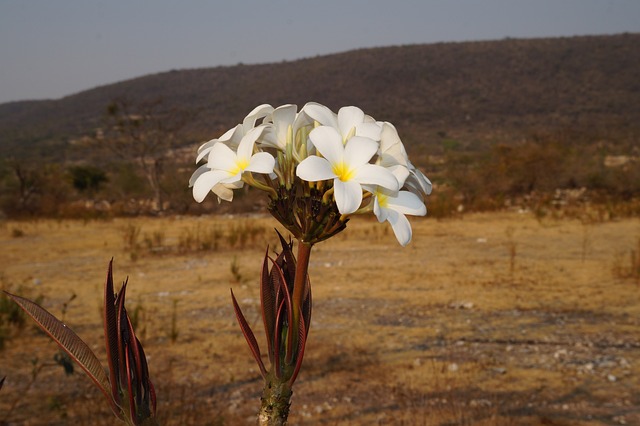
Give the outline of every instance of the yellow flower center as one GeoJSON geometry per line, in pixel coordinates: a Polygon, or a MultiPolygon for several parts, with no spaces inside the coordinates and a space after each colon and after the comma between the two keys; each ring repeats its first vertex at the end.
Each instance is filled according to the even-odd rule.
{"type": "Polygon", "coordinates": [[[249,163],[248,159],[244,158],[238,158],[235,163],[234,168],[229,171],[234,175],[235,175],[242,172],[248,167],[249,163]]]}
{"type": "Polygon", "coordinates": [[[354,178],[354,170],[350,169],[343,161],[339,163],[334,165],[332,169],[333,171],[340,180],[344,182],[349,181],[354,178]]]}
{"type": "Polygon", "coordinates": [[[380,191],[376,191],[376,195],[378,202],[381,207],[386,208],[388,205],[388,196],[383,193],[380,191]]]}

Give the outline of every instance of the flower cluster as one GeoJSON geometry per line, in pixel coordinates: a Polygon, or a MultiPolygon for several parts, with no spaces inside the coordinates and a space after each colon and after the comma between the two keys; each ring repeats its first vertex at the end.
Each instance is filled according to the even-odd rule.
{"type": "Polygon", "coordinates": [[[233,191],[246,184],[268,192],[270,199],[269,210],[296,238],[312,244],[325,239],[343,230],[350,215],[373,212],[380,222],[388,221],[401,245],[407,245],[411,238],[411,227],[405,215],[426,215],[424,197],[431,192],[431,183],[425,175],[412,165],[395,128],[391,123],[376,121],[355,106],[342,107],[337,113],[318,103],[307,103],[299,112],[294,104],[274,108],[269,105],[260,105],[250,112],[242,122],[219,137],[205,143],[199,148],[196,162],[207,161],[195,171],[190,180],[195,200],[201,203],[211,190],[220,200],[233,201],[233,191]]]}

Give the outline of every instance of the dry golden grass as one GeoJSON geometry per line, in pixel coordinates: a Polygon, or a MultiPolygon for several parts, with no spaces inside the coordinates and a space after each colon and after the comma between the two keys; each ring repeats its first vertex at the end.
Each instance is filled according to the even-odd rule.
{"type": "MultiPolygon", "coordinates": [[[[343,234],[314,248],[310,268],[314,299],[312,326],[303,368],[294,388],[291,424],[364,425],[514,425],[565,425],[640,424],[640,304],[637,281],[615,273],[638,243],[640,222],[637,218],[615,222],[583,224],[578,221],[537,222],[530,214],[497,213],[470,215],[454,220],[414,219],[414,241],[405,249],[399,248],[388,226],[367,219],[353,220],[343,234]]],[[[229,234],[240,218],[203,217],[197,218],[125,219],[88,223],[69,221],[5,222],[0,230],[0,264],[3,288],[32,297],[43,294],[45,307],[61,317],[64,303],[76,294],[64,313],[65,321],[103,357],[100,312],[102,288],[109,259],[114,256],[115,280],[121,282],[129,275],[128,310],[139,314],[137,329],[146,350],[159,400],[158,413],[164,425],[200,424],[223,425],[254,424],[262,382],[236,323],[228,290],[232,286],[250,322],[261,340],[257,278],[266,244],[276,243],[272,218],[242,218],[248,237],[230,248],[229,234]],[[198,250],[184,241],[197,230],[201,235],[215,228],[218,250],[198,250]],[[137,242],[123,240],[138,228],[137,242]]],[[[0,353],[0,376],[8,376],[0,395],[0,424],[115,424],[102,397],[81,372],[66,377],[59,366],[44,366],[30,387],[34,358],[40,366],[50,364],[58,348],[30,324],[15,333],[0,353]]]]}

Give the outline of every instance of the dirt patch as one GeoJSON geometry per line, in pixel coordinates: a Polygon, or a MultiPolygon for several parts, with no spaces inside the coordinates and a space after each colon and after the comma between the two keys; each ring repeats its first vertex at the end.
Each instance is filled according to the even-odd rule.
{"type": "MultiPolygon", "coordinates": [[[[314,248],[310,265],[314,302],[312,325],[303,367],[294,389],[291,424],[497,425],[530,424],[565,425],[640,424],[640,304],[637,282],[616,272],[640,239],[640,219],[587,224],[576,221],[540,222],[528,214],[498,213],[466,216],[456,220],[414,219],[414,240],[405,250],[398,246],[387,226],[368,219],[352,220],[345,233],[314,248]]],[[[0,261],[3,288],[33,297],[43,294],[45,307],[61,317],[103,357],[99,313],[107,262],[114,257],[116,283],[129,276],[128,303],[130,313],[137,310],[138,326],[158,392],[159,414],[163,424],[254,425],[261,389],[259,374],[233,316],[229,293],[231,286],[262,343],[257,280],[266,244],[276,245],[272,218],[203,217],[120,220],[87,223],[68,221],[6,222],[0,230],[0,261]],[[221,232],[201,250],[184,243],[187,233],[197,230],[203,235],[210,226],[221,232]],[[239,220],[251,222],[250,235],[229,237],[239,220]],[[137,245],[125,242],[132,225],[140,229],[137,245]]],[[[79,371],[68,377],[52,360],[58,349],[28,323],[25,327],[13,332],[0,353],[0,376],[8,376],[0,395],[0,423],[40,425],[71,424],[115,424],[102,397],[79,371]],[[44,364],[31,385],[33,369],[44,364]]]]}

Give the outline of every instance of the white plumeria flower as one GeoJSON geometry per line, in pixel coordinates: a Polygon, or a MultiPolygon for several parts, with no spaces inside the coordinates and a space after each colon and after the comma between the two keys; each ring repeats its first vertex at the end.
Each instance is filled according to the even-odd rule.
{"type": "Polygon", "coordinates": [[[392,167],[396,165],[400,165],[406,167],[409,171],[409,175],[404,184],[409,190],[424,199],[424,196],[429,195],[432,190],[432,185],[429,179],[418,169],[411,163],[401,140],[395,127],[391,123],[385,122],[382,125],[380,144],[380,150],[377,163],[385,167],[392,167]]]}
{"type": "Polygon", "coordinates": [[[314,129],[309,136],[318,151],[323,157],[313,155],[308,157],[299,164],[296,172],[297,176],[306,181],[313,181],[333,180],[334,197],[340,214],[350,214],[358,210],[363,199],[362,184],[377,185],[396,192],[399,188],[397,179],[391,172],[383,167],[368,163],[378,150],[378,143],[366,137],[352,136],[344,146],[342,136],[335,128],[327,126],[321,126],[314,129]]]}
{"type": "Polygon", "coordinates": [[[394,165],[402,165],[407,167],[409,160],[404,146],[396,130],[395,126],[388,122],[383,122],[381,126],[380,151],[377,163],[386,167],[394,165]]]}
{"type": "Polygon", "coordinates": [[[373,118],[366,116],[362,110],[354,106],[341,107],[337,115],[325,106],[315,103],[308,103],[303,108],[304,112],[314,120],[322,125],[331,127],[337,130],[341,134],[344,144],[352,136],[360,136],[367,137],[376,141],[380,140],[380,127],[373,118]]]}
{"type": "Polygon", "coordinates": [[[202,172],[198,175],[193,183],[193,197],[198,202],[202,202],[208,193],[220,184],[226,185],[228,189],[240,183],[244,172],[252,172],[269,174],[273,172],[275,160],[271,154],[264,152],[253,153],[255,142],[265,128],[258,127],[251,130],[241,139],[236,152],[223,143],[217,143],[212,146],[208,156],[207,171],[202,172]]]}
{"type": "Polygon", "coordinates": [[[424,216],[426,213],[426,207],[417,195],[409,191],[401,190],[395,194],[379,187],[372,191],[374,196],[373,205],[373,211],[380,223],[388,220],[398,241],[404,247],[411,241],[412,233],[411,225],[405,215],[411,215],[424,216]]]}
{"type": "Polygon", "coordinates": [[[265,118],[265,122],[270,122],[260,139],[259,144],[266,147],[272,147],[284,152],[287,148],[287,143],[293,143],[297,133],[302,127],[309,126],[314,122],[307,114],[297,112],[297,106],[292,104],[287,104],[276,108],[265,118]]]}
{"type": "Polygon", "coordinates": [[[424,199],[424,197],[430,195],[432,191],[432,184],[430,180],[418,169],[414,167],[410,162],[409,164],[410,168],[409,169],[410,174],[405,182],[405,187],[417,195],[424,199]]]}
{"type": "MultiPolygon", "coordinates": [[[[229,184],[218,183],[211,188],[211,191],[216,194],[218,198],[218,202],[223,200],[230,202],[234,199],[233,198],[234,190],[242,188],[245,182],[240,181],[229,184]]],[[[210,171],[208,164],[204,164],[195,171],[190,178],[189,183],[189,188],[193,187],[199,176],[208,171],[210,171]]]]}
{"type": "Polygon", "coordinates": [[[242,123],[227,131],[220,137],[209,141],[200,146],[198,150],[198,155],[196,159],[196,163],[207,156],[215,144],[222,142],[232,149],[235,150],[244,136],[250,131],[255,128],[256,122],[260,119],[264,118],[273,112],[274,108],[268,104],[262,104],[253,109],[244,119],[242,123]]]}

